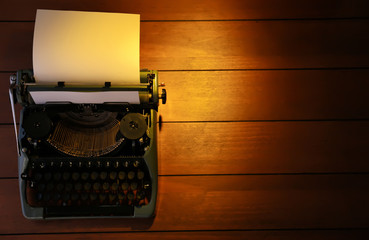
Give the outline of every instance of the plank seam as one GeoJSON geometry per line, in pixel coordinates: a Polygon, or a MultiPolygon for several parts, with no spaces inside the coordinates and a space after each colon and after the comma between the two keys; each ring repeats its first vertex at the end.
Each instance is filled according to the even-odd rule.
{"type": "Polygon", "coordinates": [[[81,234],[105,234],[128,233],[172,233],[201,232],[234,232],[238,231],[251,232],[263,232],[280,231],[278,232],[289,231],[358,231],[369,230],[369,227],[347,228],[344,227],[340,228],[278,228],[272,229],[274,228],[258,229],[221,229],[199,230],[161,230],[139,231],[140,230],[134,231],[106,231],[82,232],[84,231],[78,232],[56,232],[34,233],[0,233],[0,236],[11,236],[32,235],[54,235],[58,234],[62,235],[81,234]]]}
{"type": "MultiPolygon", "coordinates": [[[[307,17],[309,18],[266,18],[234,19],[178,19],[156,20],[151,19],[144,20],[139,21],[141,22],[251,22],[278,21],[337,21],[358,20],[369,20],[369,17],[350,17],[322,18],[311,18],[307,17]]],[[[0,23],[33,23],[36,21],[34,20],[0,20],[0,23]]]]}

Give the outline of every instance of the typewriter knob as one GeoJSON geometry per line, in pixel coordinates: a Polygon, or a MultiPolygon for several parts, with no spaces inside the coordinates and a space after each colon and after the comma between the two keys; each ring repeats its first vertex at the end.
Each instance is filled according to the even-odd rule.
{"type": "Polygon", "coordinates": [[[166,89],[162,89],[162,91],[160,95],[159,94],[159,99],[163,100],[162,101],[162,104],[166,104],[167,94],[166,89]]]}

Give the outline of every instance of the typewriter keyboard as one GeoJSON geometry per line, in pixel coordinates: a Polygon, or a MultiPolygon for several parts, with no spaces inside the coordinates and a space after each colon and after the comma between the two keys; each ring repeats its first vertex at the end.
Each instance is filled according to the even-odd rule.
{"type": "Polygon", "coordinates": [[[75,211],[82,211],[82,215],[90,212],[95,209],[99,208],[97,215],[102,211],[114,206],[113,215],[119,207],[130,206],[133,210],[133,206],[139,207],[149,203],[151,196],[151,184],[150,175],[144,160],[140,158],[121,159],[105,159],[101,158],[95,159],[87,159],[89,160],[41,159],[30,160],[28,170],[21,177],[27,180],[26,194],[28,205],[35,207],[48,207],[50,211],[59,210],[63,211],[69,208],[75,211]]]}

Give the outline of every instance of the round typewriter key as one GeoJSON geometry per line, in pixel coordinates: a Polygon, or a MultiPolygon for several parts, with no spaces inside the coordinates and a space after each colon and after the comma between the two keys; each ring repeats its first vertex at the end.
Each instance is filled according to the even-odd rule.
{"type": "Polygon", "coordinates": [[[69,193],[66,193],[62,194],[62,200],[64,201],[68,201],[70,198],[70,194],[69,193]]]}
{"type": "Polygon", "coordinates": [[[71,196],[72,201],[74,201],[78,200],[79,196],[79,194],[77,193],[73,193],[71,196]]]}
{"type": "Polygon", "coordinates": [[[60,199],[61,195],[58,193],[54,193],[52,196],[53,200],[56,201],[60,199]]]}
{"type": "Polygon", "coordinates": [[[65,186],[65,191],[70,192],[68,191],[72,191],[73,187],[73,184],[71,183],[67,183],[65,186]]]}
{"type": "Polygon", "coordinates": [[[123,171],[120,171],[118,174],[118,178],[121,180],[125,179],[126,175],[127,174],[123,171]]]}
{"type": "Polygon", "coordinates": [[[87,180],[89,176],[89,173],[85,172],[82,172],[81,177],[82,180],[87,180]]]}
{"type": "Polygon", "coordinates": [[[100,193],[99,196],[100,201],[104,201],[106,198],[106,194],[104,193],[100,193]]]}
{"type": "Polygon", "coordinates": [[[91,183],[87,182],[84,184],[84,189],[85,191],[89,191],[91,188],[91,183]]]}
{"type": "Polygon", "coordinates": [[[119,193],[118,196],[119,201],[120,200],[124,200],[125,196],[125,194],[123,193],[119,193]]]}
{"type": "Polygon", "coordinates": [[[105,190],[105,191],[109,189],[110,185],[108,182],[104,182],[102,188],[103,186],[103,190],[105,190]]]}
{"type": "Polygon", "coordinates": [[[54,184],[50,182],[51,183],[47,183],[46,188],[47,191],[52,191],[54,188],[54,184]]]}
{"type": "Polygon", "coordinates": [[[40,190],[40,192],[44,191],[46,186],[44,185],[46,184],[41,183],[39,184],[38,184],[37,188],[39,192],[40,190]]]}
{"type": "Polygon", "coordinates": [[[37,193],[36,198],[37,201],[41,201],[43,198],[43,194],[41,193],[37,193]]]}
{"type": "Polygon", "coordinates": [[[63,175],[63,180],[66,181],[70,178],[70,173],[68,172],[64,172],[63,175]]]}
{"type": "Polygon", "coordinates": [[[35,182],[36,181],[40,181],[42,178],[42,174],[40,173],[36,173],[34,177],[35,182]]]}
{"type": "Polygon", "coordinates": [[[94,172],[91,173],[91,178],[92,180],[96,180],[98,178],[99,174],[98,173],[94,171],[94,172]]]}
{"type": "Polygon", "coordinates": [[[50,172],[46,172],[44,175],[44,177],[45,181],[49,181],[51,179],[52,175],[50,172]]]}
{"type": "Polygon", "coordinates": [[[144,172],[139,170],[137,174],[137,178],[140,180],[142,180],[143,179],[145,175],[144,172]]]}
{"type": "Polygon", "coordinates": [[[129,186],[130,185],[126,182],[124,182],[123,184],[122,182],[121,188],[122,186],[122,190],[127,190],[129,186]]]}
{"type": "Polygon", "coordinates": [[[131,171],[129,172],[128,173],[128,179],[132,180],[135,176],[135,172],[131,171]]]}
{"type": "Polygon", "coordinates": [[[113,180],[116,179],[117,175],[117,172],[113,171],[114,172],[110,172],[109,177],[112,181],[113,180]]]}
{"type": "Polygon", "coordinates": [[[43,200],[45,201],[49,201],[50,199],[50,194],[49,193],[45,193],[43,196],[43,200]]]}
{"type": "Polygon", "coordinates": [[[82,193],[81,196],[81,200],[85,201],[86,200],[88,199],[88,194],[86,193],[82,193]]]}
{"type": "Polygon", "coordinates": [[[75,182],[76,181],[79,179],[80,175],[78,172],[73,172],[72,174],[72,178],[75,182]]]}
{"type": "Polygon", "coordinates": [[[107,172],[106,171],[102,171],[100,174],[100,178],[101,180],[105,180],[107,176],[107,172]]]}
{"type": "Polygon", "coordinates": [[[62,183],[58,183],[56,187],[57,191],[61,192],[64,188],[64,185],[62,183]]]}
{"type": "Polygon", "coordinates": [[[120,186],[116,183],[112,183],[112,187],[111,187],[113,191],[117,191],[119,187],[120,186]]]}
{"type": "Polygon", "coordinates": [[[109,194],[109,201],[114,201],[116,199],[116,195],[114,194],[109,194]]]}
{"type": "Polygon", "coordinates": [[[137,182],[132,182],[130,185],[130,187],[132,191],[136,190],[138,186],[137,182]]]}
{"type": "Polygon", "coordinates": [[[101,188],[101,184],[97,182],[96,181],[93,185],[93,189],[96,191],[97,191],[101,188]]]}
{"type": "Polygon", "coordinates": [[[77,191],[80,191],[82,188],[82,183],[79,182],[74,185],[74,189],[77,191]]]}
{"type": "Polygon", "coordinates": [[[138,191],[136,195],[136,198],[139,200],[144,199],[145,195],[145,192],[143,191],[138,191]]]}
{"type": "Polygon", "coordinates": [[[131,192],[130,191],[127,195],[128,200],[133,200],[134,198],[134,194],[131,192]]]}
{"type": "Polygon", "coordinates": [[[90,193],[89,197],[91,201],[93,201],[97,199],[97,194],[95,193],[90,193]]]}
{"type": "Polygon", "coordinates": [[[61,173],[59,172],[57,172],[53,174],[53,178],[55,181],[59,181],[61,178],[61,173]]]}

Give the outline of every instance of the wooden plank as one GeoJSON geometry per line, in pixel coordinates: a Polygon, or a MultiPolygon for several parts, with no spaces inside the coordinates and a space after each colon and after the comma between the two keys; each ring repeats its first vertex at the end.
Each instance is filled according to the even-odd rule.
{"type": "Polygon", "coordinates": [[[0,208],[2,215],[0,227],[0,233],[7,234],[52,233],[138,231],[231,230],[261,229],[302,229],[365,228],[369,228],[369,175],[348,175],[261,176],[214,176],[160,177],[156,218],[152,219],[96,219],[78,220],[32,221],[24,219],[22,215],[18,198],[17,180],[13,179],[0,181],[0,208]]]}
{"type": "MultiPolygon", "coordinates": [[[[68,239],[73,240],[88,239],[95,240],[106,239],[104,240],[125,239],[150,239],[154,240],[169,239],[196,239],[213,240],[217,239],[226,240],[236,239],[275,240],[289,239],[312,240],[310,239],[319,240],[335,240],[358,239],[367,239],[369,235],[369,230],[287,230],[283,231],[206,231],[184,232],[179,231],[173,232],[139,232],[117,233],[89,233],[69,234],[67,235],[68,239]]],[[[7,240],[23,240],[28,239],[30,240],[34,239],[41,240],[63,240],[66,238],[65,234],[34,234],[30,235],[2,235],[0,239],[7,240]]]]}
{"type": "MultiPolygon", "coordinates": [[[[362,31],[368,27],[369,20],[342,20],[338,21],[236,21],[224,22],[220,21],[190,22],[142,22],[141,27],[141,67],[160,70],[252,69],[308,68],[369,67],[369,61],[368,57],[369,49],[368,41],[369,31],[362,31]]],[[[0,38],[0,58],[1,66],[0,71],[13,71],[19,69],[32,67],[32,50],[33,22],[1,22],[0,27],[2,34],[0,38]]]]}
{"type": "MultiPolygon", "coordinates": [[[[358,119],[369,118],[369,96],[366,91],[369,87],[369,70],[330,70],[310,71],[232,71],[178,72],[159,72],[159,82],[165,82],[168,95],[167,103],[159,105],[159,113],[164,121],[232,121],[255,120],[285,120],[308,119],[358,119]]],[[[11,111],[8,96],[9,77],[10,73],[0,73],[0,100],[3,104],[3,110],[0,116],[0,123],[12,123],[11,111]]],[[[21,109],[17,106],[17,112],[21,109]]]]}
{"type": "MultiPolygon", "coordinates": [[[[261,123],[257,122],[233,123],[191,123],[163,124],[162,129],[159,134],[159,174],[164,175],[218,174],[297,173],[369,172],[369,143],[368,139],[369,133],[369,122],[273,122],[261,123]]],[[[0,151],[3,156],[0,160],[0,164],[7,167],[0,168],[0,177],[17,177],[17,161],[14,132],[11,126],[0,126],[0,151]]]]}
{"type": "Polygon", "coordinates": [[[200,20],[245,19],[269,19],[302,18],[332,18],[369,17],[368,2],[364,0],[344,0],[338,2],[334,0],[318,1],[320,0],[302,0],[298,1],[286,0],[282,0],[277,3],[272,0],[259,1],[255,0],[240,1],[236,0],[205,0],[201,1],[191,0],[181,0],[173,1],[167,0],[155,1],[155,2],[147,0],[134,2],[127,0],[123,0],[118,3],[106,0],[85,0],[75,1],[71,0],[57,1],[38,0],[30,2],[26,0],[15,0],[6,2],[4,1],[0,2],[0,21],[13,20],[13,21],[34,20],[36,9],[76,10],[113,12],[136,13],[141,14],[141,20],[200,20]]]}

